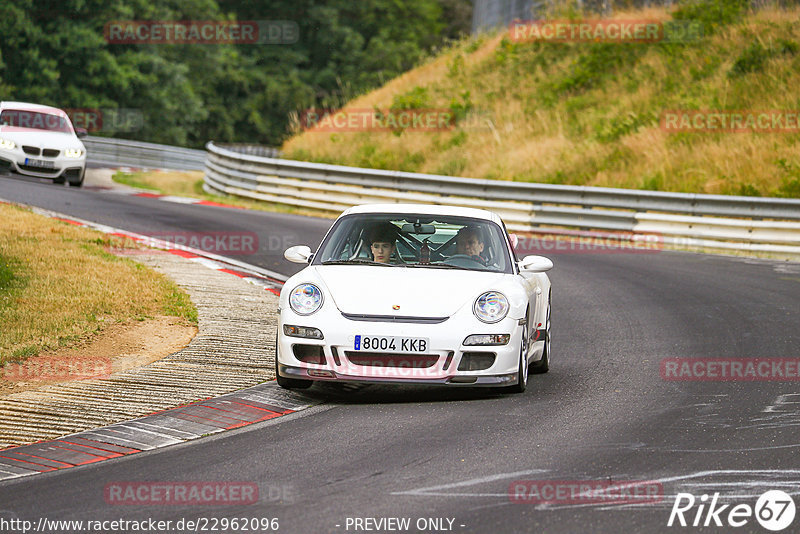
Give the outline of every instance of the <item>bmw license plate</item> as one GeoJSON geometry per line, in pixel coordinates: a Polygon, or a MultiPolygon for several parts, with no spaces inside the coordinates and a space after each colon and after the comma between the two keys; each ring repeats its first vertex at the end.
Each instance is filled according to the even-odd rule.
{"type": "Polygon", "coordinates": [[[355,351],[383,352],[398,353],[424,353],[428,351],[429,343],[429,338],[417,338],[393,336],[377,336],[355,335],[354,343],[353,347],[355,351]]]}
{"type": "Polygon", "coordinates": [[[25,158],[25,165],[33,167],[37,167],[47,169],[54,169],[55,166],[53,161],[42,160],[30,158],[25,158]]]}

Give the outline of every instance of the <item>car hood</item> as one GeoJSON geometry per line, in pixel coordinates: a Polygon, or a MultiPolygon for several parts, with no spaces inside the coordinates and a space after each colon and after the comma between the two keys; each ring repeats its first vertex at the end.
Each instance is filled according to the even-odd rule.
{"type": "Polygon", "coordinates": [[[500,290],[500,285],[509,274],[456,270],[398,267],[360,266],[350,265],[346,266],[322,266],[317,268],[317,273],[338,309],[343,313],[378,315],[396,315],[414,317],[449,317],[464,305],[471,305],[475,298],[488,289],[500,290]]]}
{"type": "Polygon", "coordinates": [[[84,145],[74,134],[24,128],[9,126],[0,126],[0,137],[11,140],[20,145],[28,145],[43,148],[55,148],[59,149],[74,148],[85,149],[84,145]]]}

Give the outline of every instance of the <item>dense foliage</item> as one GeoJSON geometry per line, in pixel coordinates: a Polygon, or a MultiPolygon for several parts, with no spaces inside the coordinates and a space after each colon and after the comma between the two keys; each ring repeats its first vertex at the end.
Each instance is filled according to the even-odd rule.
{"type": "Polygon", "coordinates": [[[278,144],[288,135],[288,114],[309,107],[335,107],[409,69],[444,42],[469,31],[471,0],[192,0],[3,0],[0,4],[0,100],[22,100],[76,109],[126,109],[141,112],[143,122],[132,131],[117,133],[121,137],[188,146],[200,146],[208,140],[278,144]],[[294,44],[108,44],[103,30],[110,21],[161,21],[274,20],[295,21],[299,28],[299,39],[294,44]]]}

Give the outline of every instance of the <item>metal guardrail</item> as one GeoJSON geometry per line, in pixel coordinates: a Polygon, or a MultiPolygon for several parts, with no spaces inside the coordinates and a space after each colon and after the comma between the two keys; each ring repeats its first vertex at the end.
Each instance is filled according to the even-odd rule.
{"type": "Polygon", "coordinates": [[[800,254],[800,200],[790,199],[673,193],[592,187],[509,182],[357,168],[270,158],[238,153],[210,142],[206,145],[208,156],[206,164],[204,189],[210,193],[230,195],[335,213],[355,204],[375,202],[414,202],[456,205],[490,209],[501,215],[510,230],[559,233],[555,227],[622,232],[631,234],[660,234],[665,242],[683,245],[800,254]]]}
{"type": "Polygon", "coordinates": [[[203,170],[207,152],[201,150],[184,148],[166,145],[118,139],[92,136],[82,139],[87,151],[87,163],[91,165],[117,167],[122,166],[140,168],[160,168],[180,170],[203,170]]]}
{"type": "Polygon", "coordinates": [[[221,144],[217,146],[242,154],[266,157],[271,158],[279,158],[281,154],[279,149],[263,145],[235,143],[230,143],[228,144],[221,144]]]}

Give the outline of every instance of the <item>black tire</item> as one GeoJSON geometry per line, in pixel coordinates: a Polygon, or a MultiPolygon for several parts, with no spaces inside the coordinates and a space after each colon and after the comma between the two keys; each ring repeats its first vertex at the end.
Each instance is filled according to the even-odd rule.
{"type": "Polygon", "coordinates": [[[529,366],[527,360],[527,354],[529,319],[527,315],[526,315],[524,328],[522,336],[518,367],[518,379],[517,384],[508,387],[508,391],[512,393],[522,393],[526,390],[529,372],[529,366]]]}
{"type": "Polygon", "coordinates": [[[550,333],[551,297],[548,297],[548,304],[545,327],[545,344],[542,356],[540,360],[532,363],[529,372],[533,374],[543,374],[549,372],[549,359],[551,350],[550,333]]]}
{"type": "Polygon", "coordinates": [[[276,380],[279,386],[286,389],[307,389],[313,385],[313,381],[309,380],[286,378],[279,375],[278,368],[278,351],[277,344],[278,341],[276,333],[275,360],[275,372],[276,380]]]}
{"type": "Polygon", "coordinates": [[[72,187],[82,187],[84,181],[85,175],[85,167],[81,173],[80,178],[76,181],[69,181],[69,186],[72,187]]]}

